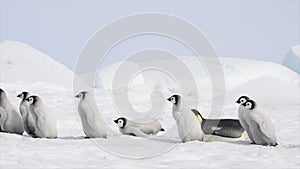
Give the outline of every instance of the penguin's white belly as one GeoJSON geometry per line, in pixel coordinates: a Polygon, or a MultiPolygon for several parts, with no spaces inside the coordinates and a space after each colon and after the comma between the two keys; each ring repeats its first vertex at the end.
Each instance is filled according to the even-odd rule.
{"type": "Polygon", "coordinates": [[[47,110],[31,109],[33,110],[32,113],[36,121],[35,129],[37,137],[44,138],[56,138],[57,136],[56,121],[54,115],[47,111],[47,110]]]}
{"type": "Polygon", "coordinates": [[[102,118],[96,115],[92,118],[93,117],[87,117],[92,115],[87,113],[81,108],[79,108],[79,112],[83,129],[84,132],[86,136],[93,138],[98,137],[106,137],[106,129],[104,124],[100,124],[103,123],[105,122],[100,119],[102,118]],[[88,118],[92,119],[93,120],[92,124],[89,123],[88,118]]]}
{"type": "Polygon", "coordinates": [[[253,142],[254,142],[254,137],[253,139],[252,131],[250,129],[248,118],[249,118],[247,112],[246,114],[241,106],[240,105],[238,112],[238,114],[239,120],[242,126],[245,130],[249,139],[253,142]]]}
{"type": "MultiPolygon", "coordinates": [[[[248,117],[250,117],[248,121],[254,140],[254,141],[256,144],[267,145],[274,145],[277,143],[277,139],[275,135],[275,130],[272,124],[271,120],[270,120],[266,117],[264,115],[258,114],[252,114],[248,117]]],[[[260,112],[256,112],[254,113],[258,113],[260,112]]]]}
{"type": "Polygon", "coordinates": [[[30,105],[21,104],[20,109],[20,111],[22,115],[24,126],[25,131],[29,134],[32,135],[36,135],[34,134],[35,132],[35,123],[31,113],[28,111],[30,111],[28,106],[30,105]]]}
{"type": "Polygon", "coordinates": [[[242,141],[249,140],[249,138],[246,131],[244,131],[242,135],[240,136],[242,137],[237,138],[221,137],[222,136],[213,135],[209,135],[205,134],[203,137],[203,140],[207,142],[218,141],[232,142],[237,141],[242,141]]]}
{"type": "Polygon", "coordinates": [[[140,128],[140,130],[146,134],[156,134],[161,130],[161,126],[159,122],[155,121],[151,122],[150,123],[137,125],[136,127],[140,128]]]}
{"type": "Polygon", "coordinates": [[[185,127],[189,130],[188,133],[189,140],[187,141],[196,140],[201,140],[203,139],[203,135],[204,135],[202,132],[201,127],[197,120],[196,119],[192,120],[191,119],[186,123],[188,125],[185,127]]]}
{"type": "Polygon", "coordinates": [[[184,140],[187,135],[187,133],[185,125],[185,120],[180,114],[180,112],[176,111],[174,111],[173,114],[173,116],[176,122],[179,136],[181,140],[184,140]]]}
{"type": "MultiPolygon", "coordinates": [[[[182,141],[186,142],[187,141],[198,140],[202,140],[203,135],[200,124],[198,123],[197,119],[192,116],[187,115],[183,116],[180,111],[174,111],[173,116],[175,119],[177,124],[179,136],[180,137],[182,141]]],[[[184,113],[189,113],[187,112],[186,112],[184,113]]],[[[192,112],[191,115],[193,115],[192,112]]]]}
{"type": "Polygon", "coordinates": [[[94,128],[90,125],[89,124],[86,117],[83,117],[82,119],[82,123],[84,132],[87,136],[92,138],[93,137],[102,137],[103,135],[103,133],[99,131],[103,130],[99,128],[100,127],[94,126],[97,128],[94,128]]]}
{"type": "Polygon", "coordinates": [[[8,107],[4,109],[6,117],[6,119],[4,119],[4,124],[2,124],[3,127],[5,132],[21,134],[24,132],[24,128],[22,118],[20,114],[13,108],[9,107],[8,107]]]}

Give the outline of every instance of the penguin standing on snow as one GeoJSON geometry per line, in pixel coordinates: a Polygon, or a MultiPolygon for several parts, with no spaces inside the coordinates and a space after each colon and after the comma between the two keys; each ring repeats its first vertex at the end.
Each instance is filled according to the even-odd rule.
{"type": "Polygon", "coordinates": [[[157,120],[151,121],[153,122],[142,123],[131,121],[124,117],[121,117],[113,121],[118,125],[119,129],[120,132],[125,135],[130,135],[140,137],[146,137],[151,134],[156,134],[160,131],[165,131],[161,126],[161,125],[157,120]]]}
{"type": "Polygon", "coordinates": [[[0,131],[5,132],[18,134],[22,135],[24,131],[24,128],[21,115],[17,111],[13,105],[11,104],[6,95],[4,91],[0,88],[0,131]]]}
{"type": "Polygon", "coordinates": [[[74,96],[80,99],[80,100],[78,104],[78,111],[80,116],[83,129],[84,133],[86,134],[87,138],[106,138],[107,136],[107,127],[105,122],[99,111],[98,111],[96,103],[93,100],[88,92],[84,91],[82,91],[78,95],[74,96]]]}
{"type": "Polygon", "coordinates": [[[21,101],[19,107],[20,112],[22,116],[24,127],[25,130],[27,134],[33,137],[36,137],[35,130],[35,122],[33,118],[31,113],[30,112],[29,105],[30,105],[28,101],[25,100],[30,96],[30,93],[28,92],[23,92],[16,96],[21,99],[21,101]]]}
{"type": "Polygon", "coordinates": [[[195,109],[192,109],[192,110],[197,117],[201,125],[203,131],[205,135],[211,134],[209,135],[214,135],[227,138],[233,138],[233,139],[237,138],[241,138],[243,134],[245,131],[238,119],[207,119],[203,118],[201,114],[195,109]]]}
{"type": "Polygon", "coordinates": [[[254,143],[254,139],[252,135],[252,132],[250,130],[249,124],[248,124],[246,119],[248,119],[247,115],[248,116],[249,115],[246,111],[245,107],[242,105],[245,103],[249,100],[251,99],[247,96],[241,96],[241,98],[240,96],[236,102],[238,105],[239,103],[238,112],[238,117],[240,122],[242,126],[246,131],[248,135],[248,136],[253,143],[254,143]]]}
{"type": "Polygon", "coordinates": [[[242,104],[244,113],[246,114],[245,119],[249,127],[249,129],[247,132],[251,133],[252,138],[254,143],[260,145],[267,145],[274,146],[278,145],[274,127],[271,121],[268,116],[265,115],[258,107],[255,101],[251,100],[247,100],[246,102],[242,104]]]}
{"type": "Polygon", "coordinates": [[[175,119],[177,126],[180,139],[184,142],[196,140],[198,140],[202,141],[203,139],[204,134],[202,130],[201,126],[193,112],[190,108],[185,105],[182,97],[178,95],[174,95],[167,99],[167,100],[171,102],[173,104],[172,113],[174,119],[175,119]]]}
{"type": "Polygon", "coordinates": [[[54,114],[50,112],[46,106],[44,104],[41,98],[37,96],[31,96],[26,99],[30,104],[29,108],[33,118],[35,122],[35,133],[38,138],[56,138],[57,136],[57,131],[56,120],[54,114]]]}

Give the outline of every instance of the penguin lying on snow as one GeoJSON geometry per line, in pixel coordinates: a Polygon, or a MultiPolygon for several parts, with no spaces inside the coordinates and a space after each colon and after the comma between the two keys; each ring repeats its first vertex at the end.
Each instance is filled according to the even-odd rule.
{"type": "Polygon", "coordinates": [[[125,135],[129,135],[141,137],[148,137],[148,135],[152,134],[156,134],[160,131],[165,131],[162,127],[160,123],[156,120],[155,120],[151,122],[144,123],[140,122],[136,122],[129,120],[124,117],[121,117],[113,121],[118,125],[118,126],[121,133],[125,135]]]}
{"type": "Polygon", "coordinates": [[[210,134],[219,136],[223,137],[234,138],[240,138],[244,132],[245,131],[238,119],[207,119],[203,118],[201,114],[195,109],[191,109],[192,112],[196,115],[198,119],[201,124],[204,134],[210,134]]]}

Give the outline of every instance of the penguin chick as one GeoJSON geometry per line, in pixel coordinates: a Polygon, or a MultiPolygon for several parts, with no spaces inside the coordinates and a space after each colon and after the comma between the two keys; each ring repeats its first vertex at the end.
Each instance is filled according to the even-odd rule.
{"type": "Polygon", "coordinates": [[[28,92],[23,92],[16,96],[21,99],[21,101],[19,107],[20,112],[22,116],[24,128],[27,134],[33,137],[36,137],[35,130],[35,122],[30,111],[29,105],[30,105],[28,101],[25,100],[30,96],[30,93],[28,92]]]}
{"type": "Polygon", "coordinates": [[[255,101],[251,100],[247,100],[246,102],[241,105],[245,107],[245,113],[247,114],[246,119],[247,122],[249,126],[251,134],[254,140],[254,143],[260,145],[267,145],[274,146],[278,145],[274,127],[271,120],[270,120],[268,116],[263,113],[258,107],[255,101]]]}
{"type": "Polygon", "coordinates": [[[57,131],[56,120],[54,114],[48,110],[48,109],[44,104],[41,98],[37,96],[31,96],[27,98],[26,101],[28,101],[30,105],[29,106],[30,112],[35,122],[35,133],[38,138],[57,138],[57,131]]]}
{"type": "Polygon", "coordinates": [[[11,104],[7,97],[6,93],[0,88],[0,128],[2,132],[5,132],[18,134],[22,135],[24,131],[24,127],[23,125],[22,118],[19,112],[17,112],[16,108],[11,104]]]}
{"type": "Polygon", "coordinates": [[[80,100],[78,104],[78,110],[80,117],[84,133],[86,134],[87,138],[107,138],[107,127],[105,122],[102,116],[98,110],[97,106],[93,99],[91,97],[89,93],[85,91],[81,91],[78,95],[74,96],[80,99],[80,100]]]}
{"type": "Polygon", "coordinates": [[[180,139],[184,142],[196,140],[203,140],[204,133],[203,132],[201,126],[198,122],[197,118],[188,106],[185,105],[183,100],[181,96],[177,95],[174,95],[167,99],[169,101],[173,104],[172,113],[174,119],[175,119],[177,126],[180,139]]]}
{"type": "Polygon", "coordinates": [[[144,123],[140,122],[136,122],[129,120],[128,119],[124,117],[121,117],[113,121],[118,125],[118,126],[121,133],[125,135],[130,135],[140,137],[148,137],[148,135],[152,134],[156,134],[160,131],[165,131],[161,126],[161,124],[156,120],[155,120],[151,122],[144,123]]]}
{"type": "Polygon", "coordinates": [[[192,109],[192,110],[197,117],[201,125],[202,129],[205,135],[206,134],[216,135],[218,136],[232,138],[240,138],[244,132],[245,131],[238,119],[207,119],[203,118],[199,111],[195,110],[197,109],[192,109]]]}
{"type": "Polygon", "coordinates": [[[251,132],[250,131],[249,125],[246,120],[248,118],[247,116],[249,115],[246,111],[245,107],[242,105],[245,103],[249,100],[251,99],[247,96],[240,96],[236,102],[238,105],[239,103],[238,112],[238,117],[240,122],[242,126],[245,130],[247,133],[247,134],[251,141],[252,142],[254,143],[254,139],[251,132]]]}

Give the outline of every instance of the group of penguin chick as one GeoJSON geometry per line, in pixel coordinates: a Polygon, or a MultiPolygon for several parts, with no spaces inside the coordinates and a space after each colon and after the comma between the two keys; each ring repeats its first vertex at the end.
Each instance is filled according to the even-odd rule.
{"type": "Polygon", "coordinates": [[[257,104],[247,96],[242,96],[235,102],[241,105],[238,107],[238,115],[239,119],[204,119],[198,111],[194,109],[190,109],[184,102],[181,96],[177,95],[174,95],[167,99],[167,100],[173,103],[173,108],[172,112],[177,124],[179,136],[183,142],[195,140],[204,140],[204,136],[208,135],[211,136],[217,136],[222,137],[221,141],[222,140],[227,140],[223,138],[237,138],[242,137],[244,132],[246,132],[252,144],[275,146],[277,145],[277,140],[274,127],[270,119],[259,109],[257,104]],[[199,123],[194,123],[196,116],[198,119],[199,123]]]}
{"type": "MultiPolygon", "coordinates": [[[[198,111],[194,109],[190,109],[184,102],[181,96],[174,95],[167,99],[173,104],[172,115],[176,122],[180,139],[184,142],[196,140],[204,141],[204,135],[213,135],[225,138],[240,138],[245,131],[253,144],[276,146],[277,142],[274,128],[270,119],[259,110],[256,103],[247,96],[242,96],[235,102],[241,105],[238,107],[238,115],[239,119],[204,119],[198,111]]],[[[27,134],[35,138],[57,138],[57,130],[55,116],[47,108],[40,97],[32,95],[28,92],[23,92],[16,97],[22,98],[19,106],[20,114],[9,101],[4,91],[0,87],[0,132],[14,133],[23,135],[24,129],[27,134]]],[[[107,127],[103,118],[89,92],[83,91],[74,97],[80,98],[78,105],[78,111],[81,121],[83,130],[87,138],[107,138],[107,127]]],[[[147,137],[152,134],[156,134],[164,130],[161,125],[157,120],[145,123],[140,123],[129,120],[123,116],[113,121],[118,125],[120,133],[126,135],[130,135],[140,137],[147,137]]]]}

